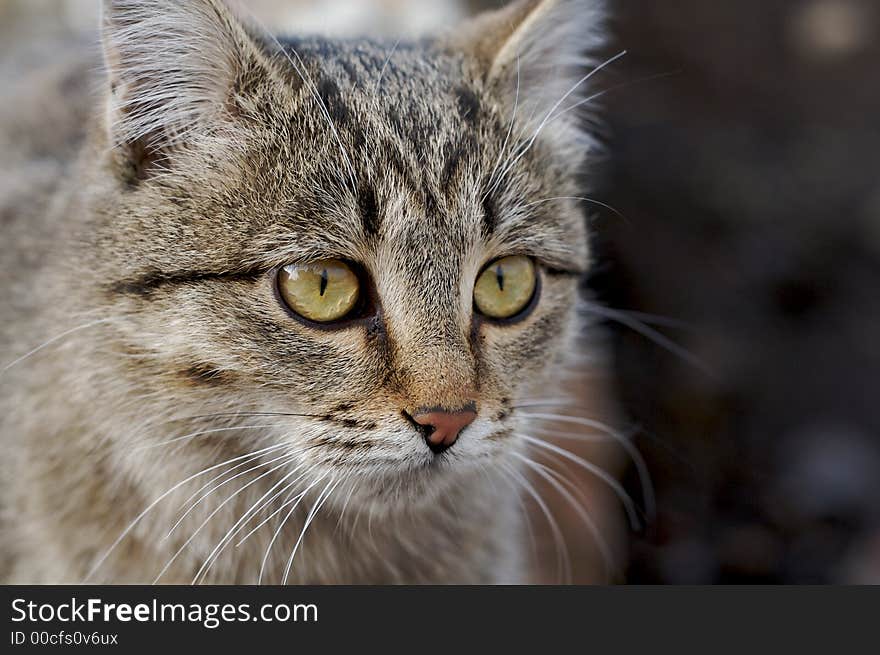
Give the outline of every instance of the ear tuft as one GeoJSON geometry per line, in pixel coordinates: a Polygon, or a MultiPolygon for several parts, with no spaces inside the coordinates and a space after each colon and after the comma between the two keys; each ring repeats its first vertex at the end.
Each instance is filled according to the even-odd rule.
{"type": "Polygon", "coordinates": [[[590,55],[604,44],[605,22],[604,2],[600,0],[519,0],[499,10],[478,16],[452,38],[451,46],[465,52],[476,60],[485,77],[487,88],[497,91],[503,100],[510,105],[517,104],[520,119],[535,126],[553,114],[561,118],[552,122],[577,130],[574,112],[566,110],[585,98],[589,88],[589,74],[598,64],[590,55]]]}
{"type": "Polygon", "coordinates": [[[216,0],[105,0],[103,14],[103,43],[110,86],[108,118],[112,142],[116,145],[127,144],[141,149],[154,150],[177,144],[214,119],[228,106],[237,79],[255,61],[256,51],[245,30],[228,9],[216,0]]]}

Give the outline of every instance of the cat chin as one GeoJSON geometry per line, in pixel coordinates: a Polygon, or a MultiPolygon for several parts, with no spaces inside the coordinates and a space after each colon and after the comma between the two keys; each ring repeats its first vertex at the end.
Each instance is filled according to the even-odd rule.
{"type": "Polygon", "coordinates": [[[434,509],[448,505],[450,500],[457,498],[459,503],[476,494],[482,494],[484,485],[490,484],[494,489],[504,485],[495,474],[512,460],[504,450],[491,450],[474,456],[448,454],[408,459],[393,463],[355,465],[334,467],[333,476],[343,480],[339,491],[330,498],[328,504],[340,511],[347,504],[349,508],[360,507],[378,516],[434,509]]]}

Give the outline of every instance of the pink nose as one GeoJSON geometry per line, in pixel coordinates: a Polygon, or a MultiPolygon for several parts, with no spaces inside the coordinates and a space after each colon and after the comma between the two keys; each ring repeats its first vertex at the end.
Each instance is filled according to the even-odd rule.
{"type": "Polygon", "coordinates": [[[417,413],[412,416],[413,420],[424,428],[425,437],[429,447],[435,453],[439,454],[454,444],[458,437],[459,433],[475,419],[477,415],[475,411],[468,409],[456,411],[449,411],[439,410],[417,413]]]}

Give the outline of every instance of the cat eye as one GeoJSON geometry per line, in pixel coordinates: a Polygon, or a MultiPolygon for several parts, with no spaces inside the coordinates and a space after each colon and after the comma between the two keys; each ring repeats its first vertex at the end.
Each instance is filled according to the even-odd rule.
{"type": "Polygon", "coordinates": [[[285,266],[279,270],[277,279],[278,293],[286,305],[294,312],[305,319],[319,323],[328,323],[345,318],[357,306],[361,291],[359,278],[350,265],[340,260],[326,259],[302,264],[292,264],[285,266]]]}
{"type": "Polygon", "coordinates": [[[537,283],[537,273],[533,260],[524,256],[509,256],[494,261],[487,266],[478,277],[474,289],[474,303],[478,311],[489,318],[500,320],[512,318],[524,311],[529,305],[535,294],[537,283]]]}

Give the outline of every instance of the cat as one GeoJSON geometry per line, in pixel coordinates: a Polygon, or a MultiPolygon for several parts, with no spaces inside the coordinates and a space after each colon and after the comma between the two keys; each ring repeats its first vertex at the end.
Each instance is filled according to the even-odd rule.
{"type": "Polygon", "coordinates": [[[272,37],[216,0],[105,0],[102,14],[103,68],[90,55],[61,57],[11,90],[1,114],[4,181],[0,193],[2,301],[0,431],[4,456],[0,465],[0,575],[13,583],[104,583],[487,584],[523,582],[527,542],[521,504],[532,472],[524,398],[551,395],[579,350],[579,281],[591,261],[580,179],[595,144],[575,109],[602,65],[588,56],[602,45],[605,10],[599,0],[519,0],[437,36],[409,41],[272,37]]]}

